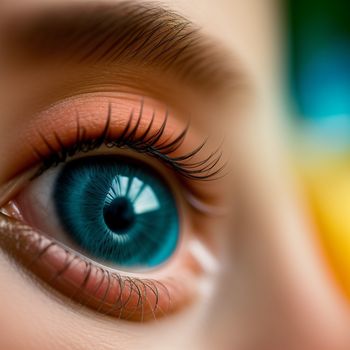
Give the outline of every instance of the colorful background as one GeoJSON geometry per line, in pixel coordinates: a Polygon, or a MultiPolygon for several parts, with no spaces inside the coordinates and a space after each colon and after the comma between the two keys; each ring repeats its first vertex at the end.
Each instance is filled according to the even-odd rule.
{"type": "Polygon", "coordinates": [[[289,68],[289,88],[292,104],[292,119],[294,148],[296,152],[296,163],[309,198],[324,249],[337,279],[350,301],[350,1],[342,0],[322,0],[314,1],[289,0],[285,9],[288,18],[289,68]]]}

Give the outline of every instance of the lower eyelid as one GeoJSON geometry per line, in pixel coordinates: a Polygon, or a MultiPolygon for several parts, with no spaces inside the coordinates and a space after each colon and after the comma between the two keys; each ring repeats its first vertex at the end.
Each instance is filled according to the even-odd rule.
{"type": "Polygon", "coordinates": [[[0,214],[0,246],[17,259],[21,264],[54,288],[79,303],[105,314],[123,319],[137,321],[148,321],[172,313],[188,304],[195,299],[197,294],[193,278],[197,271],[189,275],[177,271],[176,278],[164,277],[157,279],[125,276],[97,264],[64,247],[60,244],[27,227],[22,225],[15,221],[0,214]]]}

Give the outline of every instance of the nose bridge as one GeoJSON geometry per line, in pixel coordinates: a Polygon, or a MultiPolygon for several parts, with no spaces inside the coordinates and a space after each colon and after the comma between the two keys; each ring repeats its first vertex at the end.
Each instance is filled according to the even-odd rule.
{"type": "Polygon", "coordinates": [[[229,237],[230,243],[227,247],[227,255],[217,297],[221,306],[213,306],[211,333],[213,341],[223,345],[219,349],[286,350],[291,349],[344,350],[350,348],[350,340],[348,307],[337,288],[322,256],[313,227],[304,212],[300,208],[300,202],[290,195],[295,192],[286,186],[286,175],[278,171],[257,171],[253,168],[244,171],[245,176],[235,196],[235,216],[229,237]]]}

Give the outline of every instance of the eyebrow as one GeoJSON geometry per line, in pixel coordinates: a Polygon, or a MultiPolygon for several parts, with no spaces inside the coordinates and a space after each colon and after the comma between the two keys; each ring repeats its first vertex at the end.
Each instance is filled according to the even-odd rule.
{"type": "Polygon", "coordinates": [[[99,64],[133,63],[140,66],[156,68],[160,71],[174,73],[177,78],[193,82],[202,87],[215,88],[226,88],[232,85],[237,86],[237,82],[242,79],[239,69],[233,64],[235,60],[230,53],[202,34],[199,27],[180,15],[157,4],[129,1],[124,1],[114,4],[82,4],[49,8],[12,22],[12,27],[7,37],[7,41],[21,59],[32,59],[36,62],[61,57],[78,63],[99,64]]]}

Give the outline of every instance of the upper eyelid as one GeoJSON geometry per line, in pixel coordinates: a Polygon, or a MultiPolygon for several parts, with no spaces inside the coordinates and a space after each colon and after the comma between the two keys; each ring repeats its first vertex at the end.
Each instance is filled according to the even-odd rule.
{"type": "MultiPolygon", "coordinates": [[[[63,142],[67,145],[72,145],[77,134],[76,129],[77,112],[81,118],[81,126],[87,130],[87,136],[95,138],[102,132],[106,116],[108,103],[112,102],[114,107],[112,137],[118,137],[127,123],[127,113],[133,105],[137,113],[140,101],[145,100],[145,119],[141,122],[142,126],[138,135],[143,134],[148,124],[147,120],[150,119],[152,110],[156,109],[156,116],[151,133],[159,129],[166,109],[170,109],[169,127],[158,145],[167,139],[171,141],[181,134],[189,125],[185,122],[190,119],[193,123],[188,135],[188,140],[181,145],[181,149],[172,156],[180,157],[194,150],[195,146],[200,145],[204,140],[209,139],[201,156],[193,158],[197,161],[205,160],[218,146],[220,142],[216,137],[222,140],[223,136],[200,128],[196,119],[180,109],[171,107],[172,105],[145,95],[141,95],[130,93],[116,93],[94,93],[82,94],[66,99],[59,100],[34,114],[31,118],[29,123],[20,125],[13,136],[13,141],[9,146],[15,156],[8,159],[13,163],[8,163],[7,168],[10,169],[9,173],[0,184],[0,198],[8,198],[8,184],[15,180],[14,189],[20,188],[21,184],[17,184],[17,180],[25,173],[24,181],[34,177],[40,166],[40,160],[33,151],[33,146],[46,156],[50,151],[39,137],[41,132],[56,150],[59,145],[55,140],[54,132],[58,133],[63,142]]],[[[215,186],[208,186],[202,181],[191,181],[175,173],[183,185],[202,201],[204,194],[206,199],[218,198],[214,190],[215,186]],[[207,188],[213,188],[209,195],[207,188]]],[[[218,178],[222,178],[227,173],[229,160],[226,153],[227,147],[221,147],[224,154],[222,165],[225,162],[225,171],[219,174],[218,178]]],[[[217,176],[210,178],[217,180],[217,176]]],[[[135,125],[135,119],[132,125],[135,125]]]]}
{"type": "Polygon", "coordinates": [[[127,122],[120,135],[113,137],[109,137],[112,114],[112,108],[110,102],[108,105],[105,125],[98,136],[91,139],[85,137],[85,129],[80,126],[79,119],[77,119],[76,136],[74,143],[67,145],[62,141],[57,133],[53,131],[56,147],[41,133],[39,132],[40,137],[48,150],[50,152],[48,156],[44,155],[33,146],[33,150],[41,161],[43,165],[34,176],[35,177],[39,175],[44,171],[49,168],[65,161],[70,156],[74,155],[79,152],[86,152],[97,149],[104,144],[109,147],[128,148],[145,153],[157,158],[184,177],[193,180],[208,180],[213,179],[222,172],[226,164],[221,164],[222,153],[220,146],[203,159],[193,161],[192,159],[202,151],[207,141],[205,140],[192,150],[176,156],[172,156],[182,145],[189,129],[190,123],[188,122],[181,132],[170,139],[164,140],[158,144],[166,128],[169,116],[169,111],[167,108],[162,122],[154,131],[150,131],[154,120],[154,113],[149,124],[139,137],[136,136],[143,116],[144,100],[143,98],[140,103],[140,108],[135,118],[134,111],[132,111],[127,122]],[[134,118],[136,120],[135,124],[131,126],[134,118]]]}
{"type": "Polygon", "coordinates": [[[21,57],[34,58],[34,63],[50,58],[64,57],[70,61],[85,62],[94,64],[101,62],[108,65],[117,62],[133,62],[140,66],[147,66],[166,71],[170,70],[175,73],[176,77],[180,77],[202,89],[205,85],[213,89],[227,88],[232,85],[237,86],[237,82],[245,80],[237,67],[233,67],[231,54],[201,34],[198,28],[186,19],[172,11],[167,10],[156,5],[130,1],[123,1],[116,4],[86,4],[55,8],[12,21],[15,25],[3,30],[9,34],[4,39],[6,45],[21,57]]]}

